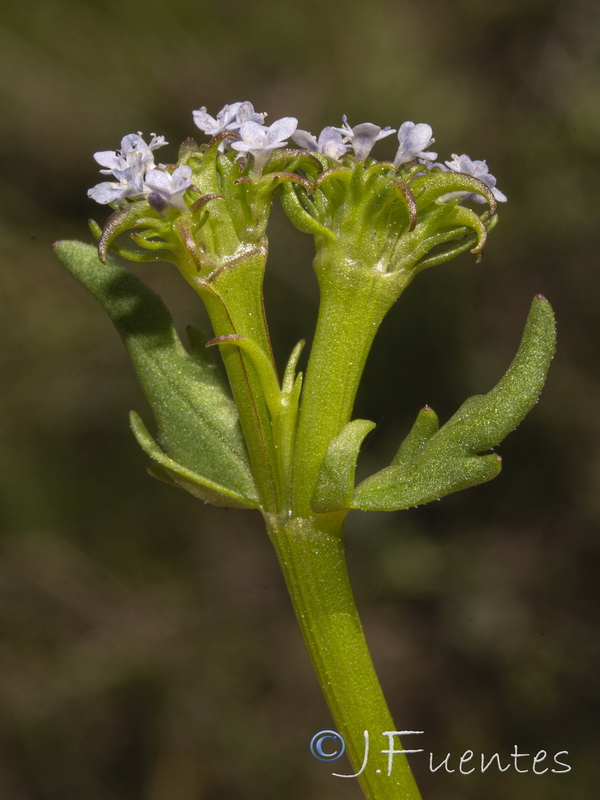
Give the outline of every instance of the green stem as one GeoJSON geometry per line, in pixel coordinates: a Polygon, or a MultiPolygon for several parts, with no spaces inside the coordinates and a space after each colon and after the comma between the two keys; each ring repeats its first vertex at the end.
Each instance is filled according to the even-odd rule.
{"type": "MultiPolygon", "coordinates": [[[[279,560],[303,636],[334,721],[346,744],[346,750],[355,775],[360,771],[365,759],[365,731],[369,732],[370,748],[366,766],[358,778],[367,800],[420,800],[420,795],[405,755],[393,755],[392,773],[388,776],[388,756],[380,752],[390,745],[383,733],[396,730],[375,671],[357,612],[347,572],[343,543],[341,515],[322,516],[305,519],[293,519],[266,515],[267,528],[279,560]]],[[[399,739],[394,737],[394,750],[402,749],[399,739]]]]}
{"type": "MultiPolygon", "coordinates": [[[[216,337],[236,335],[240,336],[257,345],[272,362],[276,380],[276,372],[264,312],[262,286],[266,256],[266,246],[234,262],[206,281],[194,280],[190,281],[204,302],[216,337]]],[[[233,342],[221,344],[221,352],[237,407],[262,506],[267,511],[273,512],[281,508],[281,488],[278,484],[276,472],[276,444],[273,439],[271,420],[260,378],[248,354],[233,342]]]]}
{"type": "Polygon", "coordinates": [[[321,293],[319,314],[304,385],[296,443],[294,482],[294,512],[299,516],[309,516],[311,512],[310,501],[320,466],[330,442],[350,419],[359,383],[373,339],[385,315],[410,280],[403,274],[382,272],[339,260],[339,254],[329,255],[322,252],[315,262],[321,293]]]}

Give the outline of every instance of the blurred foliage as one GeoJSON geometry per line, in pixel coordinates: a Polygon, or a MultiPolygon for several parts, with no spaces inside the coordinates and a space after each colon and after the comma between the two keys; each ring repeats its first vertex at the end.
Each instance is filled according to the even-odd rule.
{"type": "MultiPolygon", "coordinates": [[[[533,293],[544,292],[554,304],[559,323],[559,348],[541,404],[503,448],[504,473],[494,482],[426,507],[391,515],[355,514],[349,521],[349,558],[366,629],[398,726],[427,731],[419,745],[443,758],[447,753],[569,750],[570,774],[429,774],[426,759],[413,759],[426,800],[591,798],[597,747],[600,657],[597,641],[600,424],[597,182],[600,127],[600,6],[590,0],[521,0],[482,4],[481,0],[280,3],[202,2],[35,0],[5,5],[0,13],[1,195],[0,599],[0,797],[7,800],[252,800],[359,797],[357,786],[336,779],[307,752],[311,735],[330,724],[258,515],[213,509],[146,477],[143,458],[127,428],[127,410],[144,406],[123,350],[103,313],[53,260],[49,246],[53,238],[89,238],[85,219],[105,213],[86,199],[85,191],[98,180],[92,152],[116,147],[122,135],[136,130],[164,132],[174,147],[193,132],[191,109],[249,98],[272,119],[291,113],[313,132],[342,118],[395,125],[407,119],[432,123],[440,152],[485,157],[509,200],[480,267],[469,258],[419,277],[383,324],[356,413],[381,423],[366,449],[364,471],[382,466],[424,402],[447,418],[467,395],[488,389],[508,363],[533,293]]],[[[314,325],[317,291],[308,265],[311,244],[274,213],[267,303],[277,352],[281,356],[314,325]]],[[[203,320],[195,298],[170,269],[159,265],[138,270],[166,298],[181,324],[203,320]]]]}

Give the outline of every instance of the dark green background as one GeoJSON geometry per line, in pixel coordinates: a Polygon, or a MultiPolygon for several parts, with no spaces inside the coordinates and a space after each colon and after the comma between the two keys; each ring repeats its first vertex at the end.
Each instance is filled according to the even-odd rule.
{"type": "MultiPolygon", "coordinates": [[[[49,245],[55,238],[90,238],[85,220],[106,216],[85,194],[99,179],[92,152],[116,148],[122,135],[136,131],[165,133],[172,158],[180,141],[195,133],[190,111],[249,98],[272,119],[293,114],[313,133],[347,115],[353,124],[366,120],[396,127],[406,119],[432,124],[441,156],[465,152],[488,161],[509,201],[480,266],[469,256],[422,275],[396,305],[380,332],[356,412],[380,425],[363,454],[365,472],[384,464],[420,406],[429,402],[445,419],[465,397],[491,387],[511,358],[533,293],[542,292],[554,303],[559,322],[559,347],[541,403],[501,449],[505,472],[491,483],[408,513],[356,515],[349,519],[349,561],[368,638],[399,727],[426,731],[418,745],[437,754],[530,752],[568,750],[571,774],[430,775],[423,755],[413,760],[426,800],[583,800],[596,795],[598,684],[598,519],[599,403],[598,194],[600,10],[594,0],[530,0],[430,2],[193,2],[189,1],[39,2],[6,5],[0,26],[1,145],[1,289],[0,792],[1,800],[331,800],[361,796],[353,782],[341,780],[307,752],[311,735],[331,726],[258,515],[213,509],[146,477],[144,456],[128,431],[127,410],[146,410],[119,341],[97,304],[53,261],[49,245]]],[[[298,339],[311,333],[317,305],[309,242],[274,211],[266,302],[280,363],[298,339]]],[[[202,320],[197,300],[170,266],[136,269],[165,295],[180,324],[202,320]]],[[[393,155],[390,139],[376,153],[393,155]]]]}

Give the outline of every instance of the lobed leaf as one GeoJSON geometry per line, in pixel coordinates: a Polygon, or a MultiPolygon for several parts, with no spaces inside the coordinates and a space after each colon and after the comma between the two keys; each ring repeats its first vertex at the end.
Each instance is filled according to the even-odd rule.
{"type": "Polygon", "coordinates": [[[555,348],[555,324],[552,309],[544,297],[538,295],[533,301],[518,351],[507,371],[495,387],[486,394],[470,397],[441,429],[437,430],[437,419],[431,409],[423,409],[390,466],[363,481],[355,490],[351,507],[367,510],[399,510],[438,499],[452,492],[490,480],[501,471],[501,458],[494,454],[478,455],[498,445],[522,420],[534,405],[542,389],[555,348]]]}

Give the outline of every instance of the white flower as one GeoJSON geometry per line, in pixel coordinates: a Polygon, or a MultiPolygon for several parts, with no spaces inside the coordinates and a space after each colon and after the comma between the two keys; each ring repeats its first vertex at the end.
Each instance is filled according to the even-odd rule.
{"type": "Polygon", "coordinates": [[[149,202],[159,211],[169,206],[185,211],[187,207],[183,199],[184,192],[191,187],[192,169],[188,164],[176,168],[171,174],[165,169],[154,169],[147,172],[144,183],[146,190],[150,193],[149,202]]]}
{"type": "Polygon", "coordinates": [[[151,134],[152,138],[149,144],[145,142],[140,133],[126,135],[121,141],[121,147],[115,151],[102,151],[94,153],[94,159],[106,169],[99,170],[103,174],[113,174],[117,171],[122,172],[130,168],[141,171],[154,165],[154,156],[152,151],[167,144],[163,136],[158,136],[151,134]]]}
{"type": "Polygon", "coordinates": [[[202,132],[211,137],[225,130],[229,129],[229,125],[235,121],[235,115],[238,105],[237,103],[232,106],[227,105],[218,113],[216,118],[209,115],[205,106],[193,111],[193,119],[195,124],[202,132]]]}
{"type": "Polygon", "coordinates": [[[119,203],[127,198],[145,195],[145,190],[143,180],[140,173],[130,169],[122,171],[115,170],[115,176],[116,180],[99,183],[88,191],[88,197],[101,204],[106,204],[119,203]]]}
{"type": "Polygon", "coordinates": [[[301,147],[309,151],[321,153],[331,158],[338,159],[346,153],[348,148],[343,142],[342,135],[339,130],[331,126],[327,126],[322,130],[317,140],[310,132],[299,129],[292,136],[293,140],[301,147]]]}
{"type": "Polygon", "coordinates": [[[152,135],[151,141],[148,145],[139,133],[126,135],[122,140],[120,149],[113,151],[99,151],[94,154],[94,158],[103,168],[100,172],[107,175],[112,174],[115,180],[100,183],[88,191],[88,196],[100,204],[119,203],[125,199],[131,197],[142,196],[147,193],[144,184],[144,179],[146,172],[154,168],[154,159],[153,150],[167,144],[163,136],[152,135]]]}
{"type": "MultiPolygon", "coordinates": [[[[447,170],[458,173],[463,173],[476,178],[486,185],[491,191],[497,202],[506,202],[507,198],[501,191],[496,188],[496,178],[490,173],[485,160],[482,161],[478,160],[473,161],[468,155],[464,154],[460,155],[453,154],[452,161],[446,161],[445,163],[447,170]]],[[[458,192],[440,198],[441,202],[457,196],[467,197],[475,202],[482,203],[486,202],[484,197],[476,193],[458,192]]],[[[443,170],[445,169],[442,165],[437,165],[443,170]]]]}
{"type": "MultiPolygon", "coordinates": [[[[141,161],[136,161],[130,166],[120,170],[115,166],[112,171],[114,180],[100,183],[88,191],[88,196],[100,204],[119,203],[127,198],[144,196],[145,192],[144,181],[145,168],[141,161]]],[[[110,174],[112,170],[100,170],[106,174],[110,174]]]]}
{"type": "Polygon", "coordinates": [[[239,127],[245,122],[254,122],[262,125],[267,114],[266,112],[255,112],[253,105],[248,101],[244,101],[239,103],[239,107],[237,110],[234,130],[239,130],[239,127]]]}
{"type": "Polygon", "coordinates": [[[400,127],[398,131],[399,148],[394,159],[394,165],[397,167],[408,162],[418,159],[422,161],[434,161],[437,156],[437,152],[424,152],[426,148],[435,141],[432,136],[432,130],[431,126],[425,123],[415,123],[411,121],[406,121],[400,127]]]}
{"type": "Polygon", "coordinates": [[[298,119],[291,117],[285,117],[275,121],[271,126],[264,126],[254,121],[242,122],[238,134],[241,140],[232,142],[231,147],[238,152],[238,158],[247,153],[253,154],[254,159],[253,174],[260,174],[273,150],[284,146],[289,142],[285,141],[293,134],[297,127],[298,119]]]}
{"type": "Polygon", "coordinates": [[[396,129],[393,129],[388,126],[384,129],[372,123],[363,123],[353,127],[348,124],[346,114],[343,117],[343,127],[335,129],[350,143],[358,161],[365,161],[376,142],[394,133],[396,129]]]}
{"type": "Polygon", "coordinates": [[[198,110],[193,111],[193,116],[194,122],[199,129],[206,134],[212,137],[226,130],[234,132],[239,131],[241,125],[245,122],[251,121],[259,124],[263,123],[266,114],[255,112],[252,104],[248,100],[226,105],[218,112],[215,119],[207,113],[206,107],[202,107],[198,110]]]}

